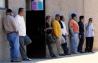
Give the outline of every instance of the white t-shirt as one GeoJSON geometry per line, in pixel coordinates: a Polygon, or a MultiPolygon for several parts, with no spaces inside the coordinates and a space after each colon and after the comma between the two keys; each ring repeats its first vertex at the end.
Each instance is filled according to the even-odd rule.
{"type": "Polygon", "coordinates": [[[26,26],[25,21],[23,16],[17,15],[15,18],[18,30],[19,34],[19,36],[26,36],[26,26]]]}
{"type": "Polygon", "coordinates": [[[65,22],[61,21],[62,25],[63,25],[62,32],[63,35],[68,35],[68,33],[66,27],[65,22]]]}
{"type": "Polygon", "coordinates": [[[94,37],[94,27],[93,23],[92,23],[88,25],[88,28],[86,24],[86,37],[94,37]]]}

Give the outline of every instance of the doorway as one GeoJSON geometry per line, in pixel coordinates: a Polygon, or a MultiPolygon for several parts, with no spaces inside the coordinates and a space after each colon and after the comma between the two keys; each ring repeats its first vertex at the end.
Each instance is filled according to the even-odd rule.
{"type": "Polygon", "coordinates": [[[26,16],[26,20],[27,32],[28,36],[32,39],[32,43],[31,44],[27,46],[27,55],[31,58],[39,58],[47,56],[46,55],[45,39],[44,26],[45,28],[45,10],[44,9],[42,10],[32,10],[32,1],[35,1],[33,0],[26,0],[26,5],[27,3],[26,8],[27,6],[26,16]]]}

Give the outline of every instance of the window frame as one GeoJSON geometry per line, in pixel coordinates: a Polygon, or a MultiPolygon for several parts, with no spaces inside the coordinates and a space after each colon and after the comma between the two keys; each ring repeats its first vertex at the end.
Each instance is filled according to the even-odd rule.
{"type": "Polygon", "coordinates": [[[5,0],[5,7],[4,8],[0,7],[0,10],[6,10],[8,7],[8,0],[5,0]]]}

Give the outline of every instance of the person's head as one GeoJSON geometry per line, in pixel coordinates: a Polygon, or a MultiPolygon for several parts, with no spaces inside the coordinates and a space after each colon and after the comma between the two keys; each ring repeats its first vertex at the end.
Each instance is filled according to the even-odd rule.
{"type": "Polygon", "coordinates": [[[6,15],[12,15],[12,10],[11,9],[7,9],[6,11],[6,15]]]}
{"type": "Polygon", "coordinates": [[[24,8],[19,8],[18,13],[20,16],[24,16],[24,8]]]}
{"type": "Polygon", "coordinates": [[[89,18],[89,22],[87,23],[92,23],[93,18],[89,18]]]}
{"type": "Polygon", "coordinates": [[[55,17],[56,20],[60,21],[60,15],[58,14],[56,14],[55,17]]]}
{"type": "Polygon", "coordinates": [[[75,13],[72,13],[71,16],[72,19],[77,20],[77,17],[75,13]]]}
{"type": "Polygon", "coordinates": [[[64,21],[64,16],[60,16],[60,20],[63,21],[64,21]]]}
{"type": "Polygon", "coordinates": [[[46,16],[46,22],[49,21],[50,21],[50,16],[48,16],[50,15],[46,16]]]}
{"type": "Polygon", "coordinates": [[[81,22],[84,22],[84,16],[80,16],[79,19],[81,22]]]}

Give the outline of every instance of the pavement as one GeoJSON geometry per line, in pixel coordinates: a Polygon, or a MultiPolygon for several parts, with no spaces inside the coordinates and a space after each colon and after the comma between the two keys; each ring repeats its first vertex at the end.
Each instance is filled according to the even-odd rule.
{"type": "MultiPolygon", "coordinates": [[[[17,62],[16,63],[98,63],[98,52],[94,52],[96,53],[89,53],[75,54],[66,56],[62,56],[58,58],[54,58],[50,59],[49,58],[41,59],[32,59],[32,61],[29,61],[17,62]]],[[[10,60],[6,61],[0,61],[0,63],[12,63],[8,61],[10,60]]],[[[14,63],[16,62],[12,62],[14,63]]]]}

